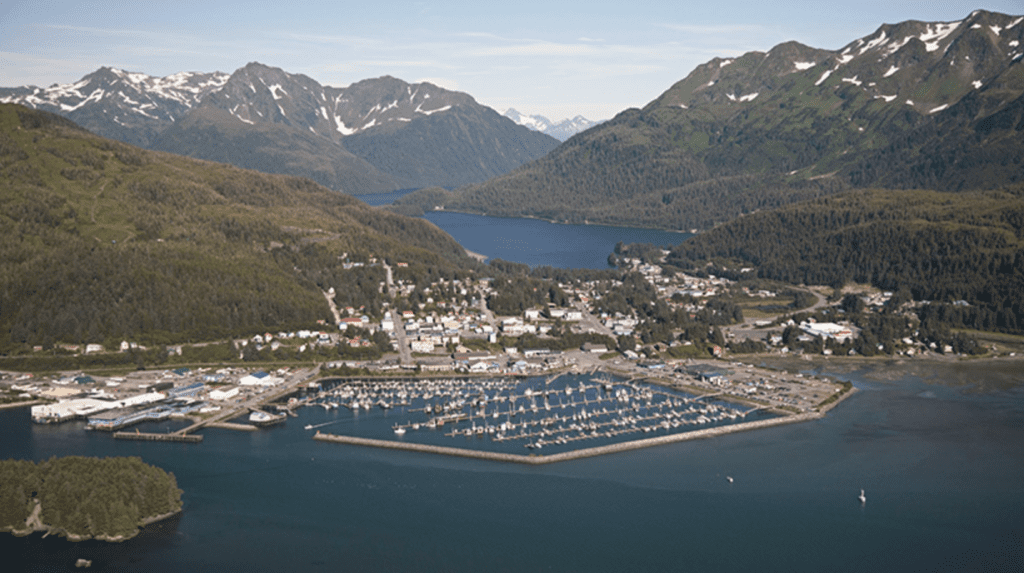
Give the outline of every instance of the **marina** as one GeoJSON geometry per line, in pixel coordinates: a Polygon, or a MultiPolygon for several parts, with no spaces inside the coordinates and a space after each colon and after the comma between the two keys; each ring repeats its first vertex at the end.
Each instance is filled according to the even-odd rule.
{"type": "Polygon", "coordinates": [[[526,463],[545,463],[590,456],[810,419],[823,415],[823,410],[796,414],[727,398],[718,391],[700,395],[638,379],[621,379],[606,373],[561,373],[545,377],[510,378],[385,379],[338,381],[293,401],[294,405],[314,408],[313,418],[326,417],[324,421],[303,426],[316,440],[526,463]],[[332,425],[332,430],[321,432],[321,427],[332,425]]]}

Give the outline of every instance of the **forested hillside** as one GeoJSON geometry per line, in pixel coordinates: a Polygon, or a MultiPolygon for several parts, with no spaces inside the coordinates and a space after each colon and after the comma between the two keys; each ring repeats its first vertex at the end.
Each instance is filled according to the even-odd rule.
{"type": "Polygon", "coordinates": [[[1024,187],[1018,186],[1011,190],[984,192],[947,192],[872,190],[851,192],[770,211],[746,215],[678,245],[667,259],[674,265],[729,276],[750,276],[740,270],[745,267],[756,268],[757,276],[794,283],[840,286],[850,282],[867,283],[886,290],[903,291],[903,300],[936,301],[946,324],[988,330],[1024,333],[1024,187]]]}
{"type": "Polygon", "coordinates": [[[366,296],[377,296],[377,283],[365,289],[355,272],[343,270],[344,261],[411,260],[428,268],[449,269],[474,265],[458,244],[430,223],[381,211],[302,178],[267,175],[138,148],[94,136],[64,118],[6,103],[0,107],[0,334],[0,353],[35,345],[95,342],[108,340],[195,341],[312,323],[332,318],[322,292],[334,286],[342,302],[355,305],[366,296]]]}

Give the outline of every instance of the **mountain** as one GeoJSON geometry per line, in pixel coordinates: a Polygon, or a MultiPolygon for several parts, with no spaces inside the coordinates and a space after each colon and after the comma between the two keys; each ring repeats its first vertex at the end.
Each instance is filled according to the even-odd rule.
{"type": "Polygon", "coordinates": [[[379,285],[385,274],[378,265],[345,271],[342,261],[368,262],[373,258],[408,262],[410,271],[464,273],[475,264],[455,241],[427,221],[403,217],[374,208],[303,178],[266,174],[139,148],[91,134],[65,118],[13,104],[0,104],[0,232],[5,238],[0,247],[0,354],[36,345],[131,340],[162,342],[215,339],[314,324],[332,316],[322,292],[334,287],[339,304],[380,309],[379,285]]]}
{"type": "Polygon", "coordinates": [[[353,194],[432,185],[451,187],[484,181],[544,155],[557,145],[557,140],[516,125],[463,93],[446,90],[428,83],[411,84],[389,77],[361,81],[345,88],[326,87],[306,76],[252,62],[231,74],[177,74],[163,79],[103,67],[74,84],[41,88],[29,87],[0,89],[0,102],[15,103],[64,115],[98,134],[149,148],[270,172],[305,176],[334,189],[353,194]]]}
{"type": "Polygon", "coordinates": [[[532,216],[562,221],[595,222],[683,229],[707,228],[746,213],[861,187],[930,188],[941,190],[990,189],[1024,179],[1024,66],[1024,17],[977,11],[961,21],[944,23],[910,22],[883,25],[875,32],[832,52],[788,41],[765,52],[751,52],[736,58],[716,58],[700,66],[642,109],[628,109],[609,121],[567,140],[547,156],[485,183],[464,188],[443,198],[438,207],[507,216],[532,216]]]}
{"type": "Polygon", "coordinates": [[[570,119],[554,122],[541,115],[525,115],[510,107],[503,115],[518,124],[533,130],[547,134],[563,142],[577,133],[588,129],[604,121],[591,121],[580,115],[570,119]]]}
{"type": "Polygon", "coordinates": [[[222,87],[229,77],[221,72],[205,73],[184,72],[161,78],[104,67],[72,84],[54,85],[47,88],[30,87],[14,88],[0,88],[0,103],[15,103],[64,116],[92,132],[138,146],[147,147],[162,130],[186,114],[208,94],[222,87]]]}

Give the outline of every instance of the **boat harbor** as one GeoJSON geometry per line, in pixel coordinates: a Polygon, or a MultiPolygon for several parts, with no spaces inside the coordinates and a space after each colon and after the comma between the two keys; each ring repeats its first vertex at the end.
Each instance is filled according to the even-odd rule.
{"type": "Polygon", "coordinates": [[[299,370],[279,377],[237,374],[241,388],[250,377],[258,384],[243,391],[205,386],[211,377],[201,372],[176,384],[162,381],[136,384],[149,393],[131,394],[117,401],[86,398],[33,409],[33,419],[43,423],[72,419],[87,420],[86,429],[110,431],[115,439],[199,443],[206,428],[246,432],[272,431],[292,419],[312,438],[323,441],[514,461],[543,459],[547,463],[805,420],[820,416],[846,395],[838,383],[797,374],[783,375],[750,367],[731,369],[694,365],[656,372],[638,370],[623,373],[596,365],[585,368],[575,367],[542,375],[319,378],[317,368],[299,370]],[[172,420],[190,420],[184,426],[161,424],[172,420]]]}
{"type": "MultiPolygon", "coordinates": [[[[545,453],[589,456],[777,424],[800,421],[809,417],[739,400],[715,391],[700,395],[637,378],[623,379],[606,372],[569,373],[540,377],[349,380],[303,396],[298,403],[324,412],[307,416],[325,421],[305,425],[319,440],[439,453],[515,461],[545,453]]],[[[543,456],[550,461],[561,460],[561,456],[543,456]]]]}

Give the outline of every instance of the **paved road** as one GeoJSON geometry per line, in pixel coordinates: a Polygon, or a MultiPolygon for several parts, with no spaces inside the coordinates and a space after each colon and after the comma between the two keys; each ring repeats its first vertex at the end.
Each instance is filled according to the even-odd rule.
{"type": "MultiPolygon", "coordinates": [[[[411,351],[404,328],[402,317],[392,310],[392,318],[395,330],[400,363],[405,364],[413,364],[411,351]]],[[[386,272],[386,283],[389,296],[394,300],[397,294],[394,286],[392,268],[385,262],[381,262],[386,272]]]]}

